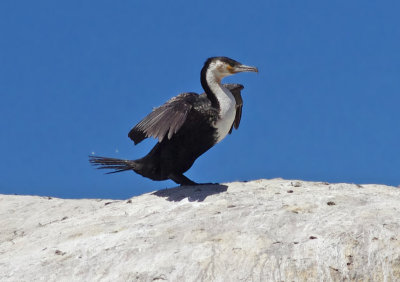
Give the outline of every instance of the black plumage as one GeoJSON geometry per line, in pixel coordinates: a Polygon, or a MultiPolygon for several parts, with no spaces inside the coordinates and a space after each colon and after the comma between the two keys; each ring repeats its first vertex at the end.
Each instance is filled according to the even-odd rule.
{"type": "MultiPolygon", "coordinates": [[[[210,58],[205,64],[201,73],[201,82],[207,93],[200,94],[192,93],[184,93],[172,98],[161,106],[156,108],[129,131],[128,135],[135,145],[149,137],[157,138],[158,142],[148,154],[141,159],[133,160],[124,160],[94,156],[90,156],[90,162],[102,169],[114,169],[111,173],[132,170],[145,177],[155,180],[163,180],[170,179],[181,185],[192,185],[196,183],[183,175],[193,164],[197,158],[217,143],[218,133],[215,124],[220,118],[220,106],[216,96],[205,81],[207,69],[211,63],[218,58],[210,58]]],[[[233,127],[237,129],[240,123],[243,103],[241,95],[242,85],[238,84],[224,84],[220,85],[229,91],[235,99],[235,116],[229,131],[231,134],[233,127]]],[[[228,66],[239,66],[246,67],[230,59],[228,66]]]]}
{"type": "MultiPolygon", "coordinates": [[[[133,140],[136,145],[146,138],[151,137],[156,138],[161,143],[165,136],[170,140],[174,134],[176,134],[185,122],[188,115],[190,113],[194,116],[198,113],[200,113],[200,118],[191,125],[187,123],[187,126],[194,126],[191,128],[197,128],[202,119],[206,119],[208,117],[207,123],[216,122],[219,112],[211,105],[211,101],[207,97],[206,93],[199,95],[195,93],[183,93],[171,99],[161,106],[156,108],[147,116],[136,125],[128,134],[129,138],[133,140]]],[[[224,87],[231,91],[231,92],[235,98],[237,110],[233,126],[237,129],[239,126],[241,117],[243,102],[241,95],[241,91],[244,87],[239,84],[223,84],[224,87]]]]}

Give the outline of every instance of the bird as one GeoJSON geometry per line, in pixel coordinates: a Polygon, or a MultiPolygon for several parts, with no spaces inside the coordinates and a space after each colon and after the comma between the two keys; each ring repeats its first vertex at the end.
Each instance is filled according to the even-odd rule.
{"type": "Polygon", "coordinates": [[[232,133],[233,128],[238,129],[241,120],[243,101],[240,93],[244,87],[240,84],[222,84],[222,78],[241,72],[259,72],[256,67],[244,65],[228,57],[211,57],[206,60],[200,72],[200,81],[205,93],[200,94],[189,92],[180,94],[172,98],[162,105],[156,108],[129,131],[128,136],[136,145],[145,139],[151,137],[159,140],[147,155],[139,159],[133,160],[126,160],[97,156],[89,156],[90,163],[100,169],[113,169],[108,174],[131,170],[151,180],[160,181],[169,179],[182,186],[198,184],[183,174],[190,169],[197,158],[232,133]]]}

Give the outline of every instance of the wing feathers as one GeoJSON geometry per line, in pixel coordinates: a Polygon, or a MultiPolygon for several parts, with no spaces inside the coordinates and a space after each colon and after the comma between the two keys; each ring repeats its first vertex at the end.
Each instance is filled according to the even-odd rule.
{"type": "Polygon", "coordinates": [[[223,86],[229,90],[233,95],[235,99],[236,103],[236,113],[234,121],[230,130],[229,133],[231,133],[233,128],[238,129],[241,120],[242,112],[243,100],[241,96],[241,90],[244,88],[243,85],[239,84],[224,84],[223,86]]]}
{"type": "Polygon", "coordinates": [[[184,123],[188,114],[192,108],[192,104],[191,103],[198,95],[194,93],[184,93],[172,98],[163,105],[155,109],[141,121],[129,132],[128,136],[137,144],[147,137],[155,137],[160,143],[167,134],[168,139],[172,138],[173,134],[177,133],[178,131],[184,123]]]}
{"type": "MultiPolygon", "coordinates": [[[[155,137],[160,143],[166,136],[170,140],[179,130],[185,122],[188,115],[194,106],[194,104],[205,98],[208,102],[208,100],[205,96],[194,93],[184,93],[172,98],[163,105],[156,108],[133,128],[128,135],[134,142],[136,144],[149,137],[155,137]]],[[[233,128],[237,129],[240,123],[242,112],[243,101],[241,95],[241,91],[244,87],[239,84],[223,84],[223,86],[229,90],[234,96],[236,103],[236,115],[229,134],[233,128]]],[[[198,109],[198,104],[195,109],[198,109]]]]}

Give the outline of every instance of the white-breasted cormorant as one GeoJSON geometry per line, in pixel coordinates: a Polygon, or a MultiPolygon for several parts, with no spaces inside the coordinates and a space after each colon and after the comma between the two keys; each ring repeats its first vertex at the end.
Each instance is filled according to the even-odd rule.
{"type": "Polygon", "coordinates": [[[259,72],[256,67],[247,66],[227,57],[213,57],[206,60],[201,72],[201,84],[206,92],[202,94],[190,93],[184,93],[172,98],[160,107],[156,108],[135,126],[131,130],[128,135],[136,145],[146,138],[151,137],[158,139],[158,143],[154,147],[147,155],[140,159],[134,160],[125,160],[95,156],[90,156],[90,162],[100,169],[114,169],[111,173],[132,170],[143,176],[157,181],[170,179],[181,185],[192,185],[197,184],[183,175],[193,164],[197,158],[224,138],[227,134],[232,132],[232,128],[238,129],[241,117],[243,104],[241,95],[242,85],[238,84],[221,84],[221,80],[225,77],[240,72],[259,72]]]}

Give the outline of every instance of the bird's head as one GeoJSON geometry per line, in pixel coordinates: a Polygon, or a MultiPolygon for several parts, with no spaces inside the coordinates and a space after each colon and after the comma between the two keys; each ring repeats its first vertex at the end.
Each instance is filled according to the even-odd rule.
{"type": "Polygon", "coordinates": [[[210,74],[219,82],[225,77],[241,72],[258,72],[258,69],[255,67],[244,65],[234,60],[227,57],[210,57],[205,63],[202,72],[210,74]]]}

